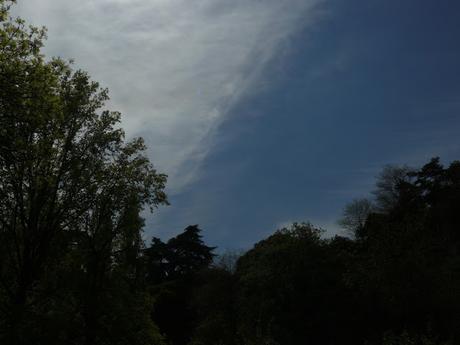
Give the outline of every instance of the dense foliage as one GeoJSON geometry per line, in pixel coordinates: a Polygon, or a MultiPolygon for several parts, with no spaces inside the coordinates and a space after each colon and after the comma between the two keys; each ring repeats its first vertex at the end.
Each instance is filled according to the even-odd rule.
{"type": "Polygon", "coordinates": [[[204,244],[197,224],[165,242],[155,237],[147,247],[142,238],[144,223],[140,211],[167,203],[165,191],[166,176],[157,172],[146,157],[142,139],[126,140],[119,126],[120,114],[106,110],[107,93],[84,72],[72,69],[71,64],[59,59],[45,60],[41,52],[46,30],[26,26],[22,20],[11,18],[8,11],[13,1],[0,0],[0,344],[34,344],[265,345],[332,344],[351,345],[442,345],[460,343],[460,161],[444,167],[437,158],[417,170],[400,167],[387,167],[377,179],[376,190],[371,198],[352,201],[345,209],[341,223],[348,235],[325,238],[323,231],[308,223],[296,223],[277,231],[245,253],[227,253],[216,259],[215,248],[204,244]]]}
{"type": "Polygon", "coordinates": [[[138,213],[145,206],[154,207],[166,201],[164,191],[166,177],[156,172],[143,153],[145,149],[142,139],[125,142],[123,130],[117,128],[121,114],[103,109],[108,94],[83,71],[73,71],[69,64],[59,59],[46,61],[40,52],[45,33],[44,29],[27,28],[22,20],[9,17],[8,11],[11,1],[0,1],[0,284],[0,311],[0,338],[2,343],[22,344],[83,343],[87,344],[108,343],[156,343],[160,337],[149,315],[149,298],[137,286],[138,258],[142,249],[141,230],[143,223],[138,213]]]}
{"type": "Polygon", "coordinates": [[[460,162],[453,162],[447,169],[441,165],[439,159],[434,159],[419,170],[403,168],[387,167],[378,179],[374,200],[356,200],[344,209],[344,218],[341,222],[352,236],[324,238],[320,230],[307,223],[298,224],[279,230],[268,238],[258,243],[238,260],[235,274],[227,271],[224,275],[219,268],[211,268],[203,287],[197,290],[199,304],[194,307],[206,315],[201,315],[196,330],[193,344],[336,344],[460,344],[460,162]],[[209,291],[213,291],[213,297],[202,296],[209,291]]]}

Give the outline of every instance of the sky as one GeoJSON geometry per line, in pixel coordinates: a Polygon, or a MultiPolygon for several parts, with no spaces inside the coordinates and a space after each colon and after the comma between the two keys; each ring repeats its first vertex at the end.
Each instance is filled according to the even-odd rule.
{"type": "Polygon", "coordinates": [[[189,224],[200,224],[206,241],[222,250],[245,249],[280,228],[294,222],[308,221],[325,229],[327,235],[341,234],[337,221],[345,205],[354,199],[368,196],[381,169],[387,164],[420,166],[436,155],[445,163],[460,158],[460,2],[453,0],[193,0],[80,0],[77,4],[69,0],[22,0],[14,11],[33,24],[48,27],[45,54],[75,60],[75,66],[86,71],[111,93],[109,108],[123,112],[122,125],[128,137],[143,136],[149,148],[148,153],[157,170],[169,175],[167,191],[171,205],[157,210],[153,215],[146,213],[146,237],[157,236],[166,239],[179,233],[189,224]]]}

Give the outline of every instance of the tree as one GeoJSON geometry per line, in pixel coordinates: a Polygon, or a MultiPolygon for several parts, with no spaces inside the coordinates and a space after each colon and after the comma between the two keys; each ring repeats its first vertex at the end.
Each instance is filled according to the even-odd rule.
{"type": "Polygon", "coordinates": [[[342,218],[339,221],[339,225],[346,229],[347,233],[353,237],[359,237],[361,231],[364,227],[366,221],[368,217],[371,213],[373,211],[374,207],[371,201],[367,199],[356,199],[344,207],[342,218]]]}
{"type": "Polygon", "coordinates": [[[216,247],[209,247],[203,242],[198,225],[190,225],[182,233],[172,238],[166,243],[162,242],[159,238],[153,237],[150,246],[144,250],[147,267],[147,279],[153,283],[160,283],[167,280],[172,280],[193,274],[209,266],[212,262],[215,255],[213,251],[216,247]]]}
{"type": "Polygon", "coordinates": [[[196,345],[234,345],[239,344],[236,333],[236,312],[235,297],[236,281],[234,273],[222,267],[212,267],[199,273],[197,281],[192,292],[191,303],[191,307],[196,313],[191,344],[196,345]]]}
{"type": "Polygon", "coordinates": [[[353,336],[349,322],[354,318],[347,313],[353,301],[342,279],[345,261],[335,253],[342,253],[331,249],[345,247],[336,240],[331,248],[329,241],[321,238],[321,231],[308,223],[294,224],[292,226],[279,230],[265,240],[261,241],[239,259],[236,274],[237,283],[236,300],[237,343],[250,345],[265,344],[299,344],[303,343],[326,344],[342,343],[347,344],[349,334],[353,336]],[[329,330],[330,326],[334,325],[334,333],[329,330]]]}
{"type": "Polygon", "coordinates": [[[375,197],[376,201],[377,208],[382,212],[386,212],[392,209],[396,204],[399,198],[399,188],[403,182],[408,181],[411,169],[406,166],[399,167],[391,165],[388,165],[383,168],[382,172],[378,175],[376,185],[376,189],[373,193],[375,197]]]}
{"type": "Polygon", "coordinates": [[[59,309],[69,317],[71,310],[81,317],[81,324],[84,334],[77,335],[88,344],[98,344],[96,332],[102,321],[101,300],[114,267],[135,260],[141,248],[140,232],[142,224],[138,213],[147,205],[152,209],[167,201],[164,191],[166,176],[156,172],[146,156],[143,140],[139,138],[126,143],[123,130],[119,128],[120,113],[103,110],[108,97],[107,89],[102,89],[85,72],[72,69],[70,64],[60,59],[45,60],[41,52],[46,30],[26,26],[23,20],[13,18],[8,14],[13,1],[0,0],[0,249],[1,253],[0,274],[0,300],[2,313],[0,336],[10,342],[21,344],[32,340],[37,344],[48,341],[44,324],[60,318],[59,309]],[[80,290],[76,291],[65,282],[64,277],[78,280],[80,290]],[[68,297],[69,303],[64,306],[59,293],[68,297]],[[120,253],[127,253],[123,259],[120,253]]]}
{"type": "Polygon", "coordinates": [[[245,251],[243,250],[227,250],[227,251],[217,257],[217,259],[214,265],[217,268],[226,271],[230,273],[235,273],[238,261],[241,256],[244,255],[245,251]]]}
{"type": "Polygon", "coordinates": [[[145,256],[147,279],[150,283],[153,297],[155,302],[153,308],[152,317],[170,342],[175,345],[186,345],[190,341],[195,327],[196,313],[191,304],[195,288],[200,282],[200,273],[211,265],[214,255],[212,251],[216,248],[207,246],[202,240],[201,231],[197,225],[190,225],[183,232],[164,243],[159,238],[153,238],[151,246],[145,250],[145,256]]]}
{"type": "Polygon", "coordinates": [[[460,238],[459,234],[460,222],[458,207],[460,200],[460,162],[453,162],[446,168],[441,165],[438,158],[434,158],[420,169],[407,172],[396,179],[396,184],[387,184],[384,191],[391,190],[391,207],[383,208],[369,216],[362,231],[364,235],[360,240],[360,249],[352,273],[356,288],[360,290],[363,298],[370,307],[367,329],[371,329],[374,335],[389,330],[399,333],[405,330],[411,333],[425,333],[429,327],[434,333],[442,336],[441,340],[453,339],[454,344],[459,341],[460,309],[459,297],[460,281],[459,268],[460,238]]]}
{"type": "Polygon", "coordinates": [[[212,262],[215,255],[212,253],[215,247],[210,247],[204,244],[198,225],[192,225],[186,228],[184,232],[173,238],[168,241],[167,245],[170,251],[169,264],[169,276],[174,277],[187,275],[198,271],[209,266],[212,262]]]}

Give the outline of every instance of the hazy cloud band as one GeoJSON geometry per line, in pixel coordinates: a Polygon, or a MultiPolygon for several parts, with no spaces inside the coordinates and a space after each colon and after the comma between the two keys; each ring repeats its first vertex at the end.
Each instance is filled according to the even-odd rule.
{"type": "Polygon", "coordinates": [[[45,49],[48,55],[75,59],[77,66],[89,71],[92,77],[110,89],[112,99],[110,107],[123,113],[123,125],[129,136],[143,135],[149,145],[149,154],[158,169],[170,175],[169,184],[170,193],[177,192],[197,176],[200,163],[212,147],[212,133],[232,106],[248,93],[255,92],[256,82],[267,63],[276,53],[281,43],[299,28],[312,23],[319,0],[231,0],[83,0],[77,1],[28,0],[19,2],[15,12],[37,25],[47,25],[50,36],[45,49]]]}

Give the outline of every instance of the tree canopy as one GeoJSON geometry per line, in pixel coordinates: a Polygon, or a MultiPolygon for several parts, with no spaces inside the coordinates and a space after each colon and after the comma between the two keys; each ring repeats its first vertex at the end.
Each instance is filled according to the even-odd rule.
{"type": "MultiPolygon", "coordinates": [[[[166,176],[156,172],[146,156],[143,140],[139,138],[125,142],[123,129],[119,128],[120,114],[104,109],[109,94],[81,70],[73,70],[71,64],[58,58],[47,61],[41,53],[46,30],[26,26],[23,20],[13,18],[8,14],[12,1],[0,1],[0,22],[0,248],[1,256],[0,279],[1,283],[0,298],[1,308],[6,317],[2,318],[0,337],[12,343],[52,343],[46,327],[55,327],[66,319],[75,315],[74,326],[81,331],[71,337],[82,338],[86,344],[100,343],[98,332],[104,332],[103,318],[114,317],[114,309],[104,310],[102,299],[115,298],[113,279],[130,278],[135,271],[135,262],[142,247],[141,235],[142,221],[138,213],[146,206],[153,208],[167,202],[164,191],[166,176]]],[[[150,343],[148,334],[150,325],[143,328],[146,343],[150,343]]],[[[107,334],[114,330],[112,324],[107,334]]],[[[136,308],[131,300],[128,305],[136,308]]],[[[123,314],[129,310],[118,310],[123,314]]]]}

